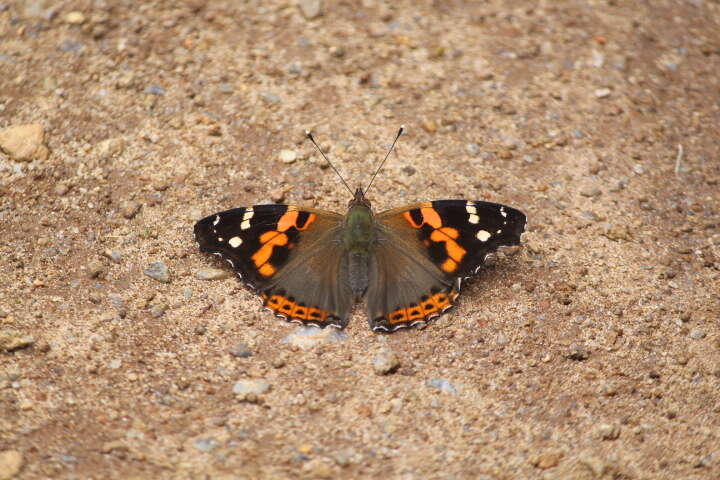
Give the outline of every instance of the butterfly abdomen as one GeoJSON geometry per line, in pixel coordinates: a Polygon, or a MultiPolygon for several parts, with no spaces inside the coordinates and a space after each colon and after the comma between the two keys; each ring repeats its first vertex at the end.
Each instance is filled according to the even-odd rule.
{"type": "Polygon", "coordinates": [[[372,251],[376,241],[374,224],[372,211],[366,205],[355,204],[350,208],[343,227],[344,243],[347,253],[347,280],[356,299],[362,297],[367,289],[369,282],[370,260],[372,251]]]}
{"type": "Polygon", "coordinates": [[[361,298],[365,293],[369,284],[370,257],[365,252],[350,252],[348,255],[348,279],[349,285],[356,299],[361,298]]]}

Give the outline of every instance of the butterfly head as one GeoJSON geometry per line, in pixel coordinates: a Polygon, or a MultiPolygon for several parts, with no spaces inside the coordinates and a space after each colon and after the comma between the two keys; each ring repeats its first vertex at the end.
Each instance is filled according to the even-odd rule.
{"type": "Polygon", "coordinates": [[[355,192],[353,199],[349,200],[348,207],[351,208],[354,206],[361,205],[370,208],[372,203],[366,197],[362,188],[358,187],[355,192]]]}

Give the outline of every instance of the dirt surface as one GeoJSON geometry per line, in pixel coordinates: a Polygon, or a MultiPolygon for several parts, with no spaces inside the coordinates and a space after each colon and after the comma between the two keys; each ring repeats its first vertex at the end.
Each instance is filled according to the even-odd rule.
{"type": "Polygon", "coordinates": [[[211,478],[594,479],[720,479],[720,158],[720,5],[717,0],[404,2],[327,2],[314,12],[313,2],[139,2],[134,1],[0,2],[0,182],[0,478],[211,478]],[[369,195],[377,211],[417,201],[458,198],[498,201],[524,210],[530,218],[521,251],[500,257],[465,288],[456,308],[425,328],[384,335],[371,333],[359,308],[347,329],[300,341],[286,338],[299,328],[271,316],[218,259],[198,252],[191,229],[198,218],[230,207],[280,201],[343,212],[350,196],[302,135],[309,128],[353,186],[365,183],[401,123],[409,128],[369,195]],[[198,274],[225,278],[200,281],[198,274]]]}

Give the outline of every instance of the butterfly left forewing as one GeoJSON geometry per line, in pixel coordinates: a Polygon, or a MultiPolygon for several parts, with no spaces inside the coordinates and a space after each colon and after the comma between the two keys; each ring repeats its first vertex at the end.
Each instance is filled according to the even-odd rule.
{"type": "MultiPolygon", "coordinates": [[[[196,239],[202,251],[218,255],[228,261],[241,278],[262,298],[265,306],[277,315],[286,319],[319,326],[333,325],[342,326],[346,321],[351,305],[351,298],[339,287],[337,278],[339,266],[322,260],[333,245],[332,236],[342,221],[343,217],[331,212],[295,206],[270,204],[232,209],[211,215],[197,222],[194,228],[196,239]]],[[[342,255],[336,254],[338,262],[342,255]]]]}

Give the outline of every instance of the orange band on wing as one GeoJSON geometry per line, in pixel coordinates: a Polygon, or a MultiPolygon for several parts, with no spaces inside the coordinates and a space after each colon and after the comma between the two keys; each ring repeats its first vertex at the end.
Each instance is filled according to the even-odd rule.
{"type": "Polygon", "coordinates": [[[431,208],[422,208],[421,211],[423,218],[424,223],[425,223],[436,229],[440,228],[442,225],[442,220],[439,214],[434,208],[430,207],[431,208]]]}
{"type": "Polygon", "coordinates": [[[270,276],[275,273],[275,268],[266,262],[271,258],[275,246],[285,246],[288,242],[288,237],[286,234],[273,231],[262,233],[259,239],[262,245],[251,257],[255,265],[263,276],[270,276]]]}
{"type": "Polygon", "coordinates": [[[280,232],[284,232],[294,227],[298,230],[302,231],[307,229],[314,222],[317,217],[316,214],[309,213],[303,225],[298,225],[298,220],[300,216],[301,212],[297,210],[287,210],[279,220],[277,226],[277,230],[280,232]]]}
{"type": "Polygon", "coordinates": [[[431,202],[426,202],[422,204],[420,209],[419,209],[422,220],[420,223],[416,223],[412,216],[411,211],[402,212],[404,217],[413,228],[420,228],[426,224],[436,229],[442,227],[442,220],[439,214],[432,206],[431,202]]]}
{"type": "Polygon", "coordinates": [[[447,258],[443,263],[441,266],[442,270],[448,273],[452,273],[453,272],[457,269],[458,265],[456,261],[451,258],[447,258]]]}
{"type": "Polygon", "coordinates": [[[284,316],[289,319],[298,319],[306,321],[315,322],[322,324],[329,318],[330,312],[318,308],[305,306],[291,300],[281,295],[274,294],[268,298],[266,295],[262,296],[265,306],[273,312],[284,316]]]}
{"type": "Polygon", "coordinates": [[[416,305],[412,305],[408,307],[400,308],[386,315],[387,321],[391,324],[395,324],[418,320],[424,320],[429,316],[438,313],[447,308],[457,298],[458,294],[455,290],[448,293],[439,292],[429,296],[416,305]]]}
{"type": "Polygon", "coordinates": [[[433,231],[430,236],[430,240],[434,242],[444,242],[447,254],[449,258],[442,264],[441,268],[448,273],[451,273],[455,271],[467,252],[455,239],[459,237],[459,233],[458,230],[450,227],[443,227],[433,231]]]}

